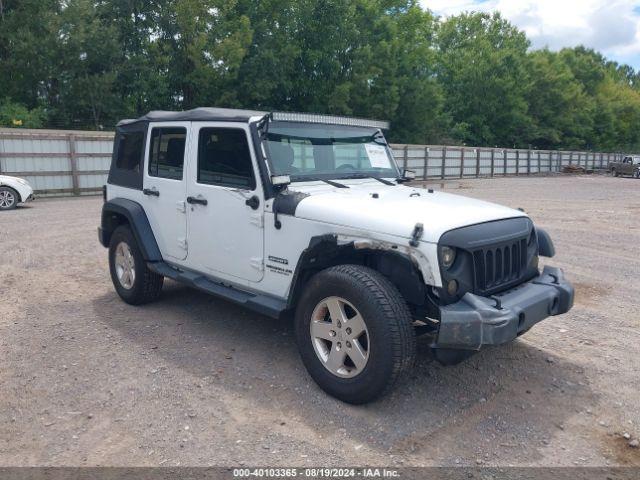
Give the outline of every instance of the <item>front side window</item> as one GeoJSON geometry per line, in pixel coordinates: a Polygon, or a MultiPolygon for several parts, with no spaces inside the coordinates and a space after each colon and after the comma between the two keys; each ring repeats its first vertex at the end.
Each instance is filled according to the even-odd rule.
{"type": "Polygon", "coordinates": [[[266,147],[272,175],[289,175],[293,181],[369,177],[381,177],[398,178],[399,172],[382,133],[375,128],[298,123],[297,122],[270,122],[266,134],[266,147]]]}
{"type": "Polygon", "coordinates": [[[255,189],[256,185],[246,132],[242,129],[226,128],[202,128],[199,134],[197,183],[215,185],[251,190],[255,189]]]}
{"type": "Polygon", "coordinates": [[[182,127],[166,127],[162,128],[153,128],[151,136],[148,172],[150,176],[178,180],[182,180],[183,176],[184,157],[186,137],[186,129],[182,127]]]}
{"type": "Polygon", "coordinates": [[[117,151],[116,168],[123,170],[127,170],[135,172],[141,172],[140,165],[144,148],[144,132],[132,132],[130,133],[123,133],[119,134],[119,142],[117,151]]]}

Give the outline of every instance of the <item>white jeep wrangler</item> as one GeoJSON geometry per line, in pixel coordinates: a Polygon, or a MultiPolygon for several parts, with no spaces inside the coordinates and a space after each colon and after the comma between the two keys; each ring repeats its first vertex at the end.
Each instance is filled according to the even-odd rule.
{"type": "Polygon", "coordinates": [[[436,358],[444,363],[456,363],[485,346],[509,342],[546,317],[569,311],[575,292],[558,268],[546,267],[539,272],[538,256],[554,256],[552,240],[521,211],[437,191],[404,186],[411,172],[399,172],[382,132],[387,126],[384,122],[315,115],[202,108],[184,112],[156,112],[118,124],[99,232],[100,243],[109,249],[110,272],[115,289],[125,302],[138,305],[158,298],[165,276],[274,318],[294,311],[296,339],[303,362],[313,379],[328,393],[348,403],[367,403],[389,390],[414,363],[416,335],[428,335],[436,358]]]}

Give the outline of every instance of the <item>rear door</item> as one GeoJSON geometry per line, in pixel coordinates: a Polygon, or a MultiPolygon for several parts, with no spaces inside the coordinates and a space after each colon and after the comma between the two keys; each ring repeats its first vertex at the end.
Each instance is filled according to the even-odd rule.
{"type": "Polygon", "coordinates": [[[163,257],[167,259],[184,260],[187,256],[187,244],[186,240],[187,222],[185,197],[186,193],[186,176],[185,161],[188,145],[187,139],[190,126],[190,122],[163,123],[150,124],[147,143],[145,169],[143,182],[144,208],[163,257]]]}
{"type": "Polygon", "coordinates": [[[263,274],[263,228],[264,200],[248,125],[236,123],[203,123],[193,122],[192,128],[194,151],[191,157],[187,190],[189,255],[186,264],[194,270],[209,272],[216,276],[241,283],[261,281],[263,274]]]}

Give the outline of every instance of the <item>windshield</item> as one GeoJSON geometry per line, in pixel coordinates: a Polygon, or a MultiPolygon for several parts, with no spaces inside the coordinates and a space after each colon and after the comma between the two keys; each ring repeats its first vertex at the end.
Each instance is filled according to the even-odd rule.
{"type": "Polygon", "coordinates": [[[397,167],[384,138],[380,130],[372,128],[287,122],[271,122],[268,126],[265,143],[272,175],[289,175],[292,181],[377,177],[398,178],[399,174],[397,167]]]}

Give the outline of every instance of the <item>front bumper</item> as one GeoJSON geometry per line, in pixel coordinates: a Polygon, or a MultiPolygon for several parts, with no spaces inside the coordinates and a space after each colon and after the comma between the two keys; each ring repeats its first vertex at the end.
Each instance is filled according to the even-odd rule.
{"type": "Polygon", "coordinates": [[[574,287],[564,279],[562,271],[558,268],[545,266],[541,275],[515,288],[488,298],[467,293],[458,302],[440,308],[441,316],[439,330],[434,347],[453,349],[478,350],[484,346],[503,344],[513,340],[520,334],[547,317],[564,313],[571,309],[574,299],[574,287]]]}

